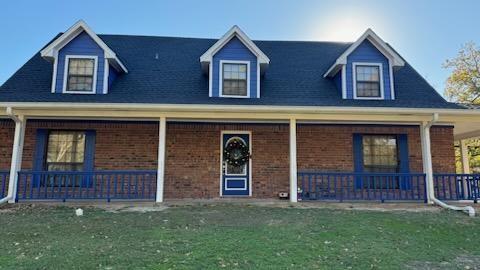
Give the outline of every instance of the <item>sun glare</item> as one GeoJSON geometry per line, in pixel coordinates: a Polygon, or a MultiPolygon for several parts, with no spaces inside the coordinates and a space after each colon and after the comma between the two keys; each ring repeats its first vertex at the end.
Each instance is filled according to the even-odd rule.
{"type": "Polygon", "coordinates": [[[353,12],[345,14],[345,11],[342,16],[333,16],[325,17],[320,20],[315,22],[315,28],[311,32],[311,37],[316,40],[327,41],[353,42],[364,32],[369,28],[373,28],[380,23],[374,18],[363,15],[358,12],[353,12]]]}

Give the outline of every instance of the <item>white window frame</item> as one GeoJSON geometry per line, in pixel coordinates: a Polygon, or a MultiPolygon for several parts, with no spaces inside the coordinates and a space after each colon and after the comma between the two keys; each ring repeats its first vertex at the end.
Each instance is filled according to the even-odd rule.
{"type": "Polygon", "coordinates": [[[250,61],[232,60],[220,60],[219,63],[219,95],[220,97],[235,98],[250,98],[250,61]],[[223,64],[246,64],[247,66],[247,95],[243,96],[231,95],[224,95],[223,92],[223,64]]]}
{"type": "Polygon", "coordinates": [[[382,100],[385,98],[384,89],[383,68],[383,64],[381,63],[367,62],[354,62],[352,63],[353,87],[353,93],[354,99],[373,100],[382,100]],[[375,66],[379,67],[379,75],[380,93],[380,97],[361,97],[357,96],[357,92],[356,69],[357,66],[375,66]]]}
{"type": "Polygon", "coordinates": [[[66,55],[65,58],[64,70],[63,83],[63,88],[62,93],[69,94],[94,94],[96,93],[97,83],[98,61],[98,56],[92,55],[66,55]],[[69,62],[71,58],[78,59],[93,59],[94,61],[94,68],[93,75],[92,90],[90,91],[69,91],[67,88],[68,72],[69,62]]]}

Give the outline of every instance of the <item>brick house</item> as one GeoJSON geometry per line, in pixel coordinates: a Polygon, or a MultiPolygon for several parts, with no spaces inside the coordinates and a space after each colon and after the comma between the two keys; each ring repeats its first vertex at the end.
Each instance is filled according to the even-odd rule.
{"type": "Polygon", "coordinates": [[[0,195],[8,201],[41,200],[133,200],[205,199],[235,197],[278,199],[281,192],[292,200],[407,200],[432,201],[435,197],[444,200],[476,199],[478,194],[478,177],[455,172],[454,140],[475,136],[480,129],[480,113],[446,102],[395,50],[369,29],[354,43],[277,41],[253,41],[236,25],[219,39],[110,35],[97,35],[82,20],[46,45],[0,87],[0,195]]]}

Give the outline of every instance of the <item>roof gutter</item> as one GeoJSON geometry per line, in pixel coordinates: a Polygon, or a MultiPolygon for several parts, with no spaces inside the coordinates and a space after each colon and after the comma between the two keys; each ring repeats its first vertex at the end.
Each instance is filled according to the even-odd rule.
{"type": "Polygon", "coordinates": [[[353,113],[376,114],[388,113],[401,114],[413,114],[430,115],[434,113],[444,114],[467,115],[480,116],[480,110],[458,109],[449,109],[421,108],[407,108],[385,107],[351,107],[329,106],[302,106],[260,105],[222,105],[190,104],[156,104],[134,103],[86,103],[64,102],[2,102],[0,107],[14,107],[19,110],[26,109],[78,109],[119,110],[153,110],[176,111],[184,111],[197,112],[202,111],[257,112],[274,112],[297,113],[353,113]]]}

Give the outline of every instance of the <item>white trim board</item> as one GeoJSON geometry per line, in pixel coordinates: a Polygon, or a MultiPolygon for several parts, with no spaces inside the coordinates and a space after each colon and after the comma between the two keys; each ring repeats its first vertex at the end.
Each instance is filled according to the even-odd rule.
{"type": "Polygon", "coordinates": [[[219,97],[236,98],[250,98],[250,61],[236,60],[220,60],[219,63],[219,97]],[[224,95],[223,92],[223,64],[246,64],[247,66],[247,94],[246,96],[228,95],[224,95]]]}
{"type": "Polygon", "coordinates": [[[97,83],[98,61],[98,56],[92,55],[66,55],[65,58],[64,71],[63,82],[62,93],[67,94],[96,94],[97,83]],[[67,84],[69,68],[69,62],[71,58],[76,59],[93,59],[94,61],[93,79],[92,86],[92,90],[90,91],[68,91],[67,88],[67,84]]]}

